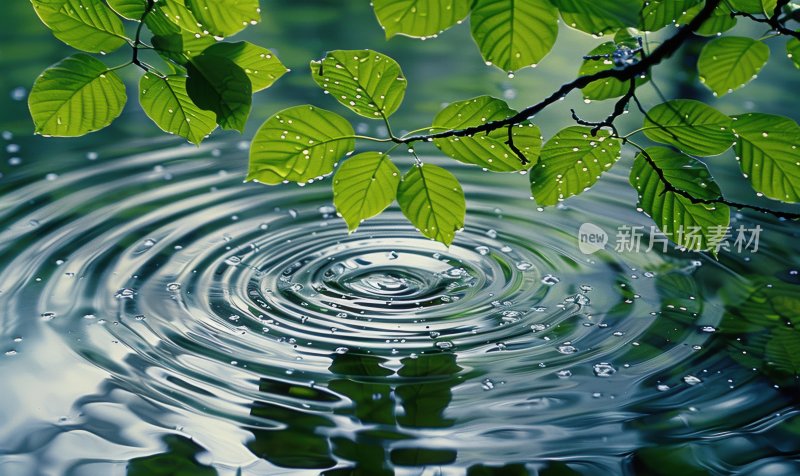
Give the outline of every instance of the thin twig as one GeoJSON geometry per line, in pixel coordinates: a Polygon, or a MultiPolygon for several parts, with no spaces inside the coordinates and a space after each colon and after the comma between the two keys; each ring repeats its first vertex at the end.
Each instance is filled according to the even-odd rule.
{"type": "Polygon", "coordinates": [[[795,220],[800,219],[800,214],[775,210],[753,205],[730,201],[721,196],[717,198],[699,198],[684,190],[676,187],[667,179],[664,171],[646,151],[643,147],[625,138],[622,138],[623,142],[630,144],[639,150],[641,155],[656,174],[664,186],[663,194],[670,192],[681,196],[687,199],[693,204],[720,205],[724,205],[741,210],[746,209],[773,215],[779,218],[790,220],[795,220]]]}
{"type": "Polygon", "coordinates": [[[700,12],[674,35],[666,40],[649,55],[638,62],[619,69],[608,69],[589,75],[583,76],[563,85],[549,96],[538,103],[528,107],[508,118],[462,129],[455,129],[433,134],[411,136],[403,138],[396,138],[395,142],[408,144],[414,142],[453,137],[473,136],[477,134],[487,132],[522,123],[575,90],[584,88],[593,82],[601,79],[614,78],[624,82],[648,72],[651,67],[659,64],[677,51],[683,44],[712,14],[715,8],[720,4],[722,0],[708,0],[700,12]]]}

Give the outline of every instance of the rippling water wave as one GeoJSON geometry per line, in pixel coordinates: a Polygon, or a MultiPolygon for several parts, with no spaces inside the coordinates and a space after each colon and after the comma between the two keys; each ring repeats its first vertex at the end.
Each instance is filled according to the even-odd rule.
{"type": "MultiPolygon", "coordinates": [[[[62,383],[98,379],[88,391],[76,390],[69,415],[59,417],[45,412],[17,415],[0,437],[10,471],[21,471],[42,457],[55,474],[121,474],[159,464],[159,454],[183,455],[198,468],[214,467],[220,474],[268,474],[285,469],[359,471],[372,475],[421,468],[458,474],[467,468],[509,474],[575,470],[584,474],[661,473],[664,461],[676,461],[669,471],[707,470],[796,475],[800,425],[795,415],[796,394],[782,382],[737,360],[731,346],[740,334],[726,332],[726,315],[767,277],[795,290],[797,272],[784,253],[796,230],[752,217],[736,217],[736,223],[759,224],[766,229],[757,265],[746,255],[726,253],[719,260],[678,252],[581,254],[577,246],[577,227],[589,220],[613,235],[619,225],[651,224],[632,208],[636,198],[621,175],[612,175],[595,191],[552,210],[539,211],[528,197],[525,176],[487,174],[448,162],[463,182],[470,208],[465,229],[450,248],[423,238],[394,207],[350,235],[332,207],[328,183],[267,188],[241,182],[245,152],[239,147],[147,147],[141,154],[114,158],[114,150],[92,152],[90,165],[75,157],[58,174],[23,168],[9,176],[4,198],[0,290],[1,371],[39,371],[62,383]]],[[[30,384],[47,394],[53,380],[30,384]]]]}

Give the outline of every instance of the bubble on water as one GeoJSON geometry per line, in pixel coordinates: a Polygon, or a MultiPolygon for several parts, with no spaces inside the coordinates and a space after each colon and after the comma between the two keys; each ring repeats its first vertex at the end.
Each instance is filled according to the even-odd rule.
{"type": "Polygon", "coordinates": [[[534,267],[533,266],[530,262],[524,261],[516,264],[516,268],[521,271],[525,271],[529,270],[534,267]]]}
{"type": "Polygon", "coordinates": [[[229,266],[237,266],[242,263],[242,259],[239,257],[234,255],[229,257],[225,260],[225,264],[229,266]]]}
{"type": "Polygon", "coordinates": [[[701,329],[701,331],[707,333],[711,333],[716,332],[717,329],[715,327],[711,326],[703,326],[701,329]]]}
{"type": "Polygon", "coordinates": [[[172,292],[177,292],[181,290],[181,284],[176,282],[171,283],[167,284],[166,289],[167,291],[172,292]]]}
{"type": "Polygon", "coordinates": [[[557,349],[559,353],[566,354],[572,354],[576,352],[577,352],[577,350],[574,346],[570,345],[559,345],[557,349]]]}
{"type": "Polygon", "coordinates": [[[683,377],[683,381],[689,385],[696,385],[702,382],[703,381],[699,378],[693,375],[688,375],[683,377]]]}
{"type": "Polygon", "coordinates": [[[115,293],[114,297],[119,300],[128,300],[133,299],[135,295],[135,291],[133,289],[129,288],[122,288],[115,293]]]}
{"type": "Polygon", "coordinates": [[[667,385],[663,384],[659,384],[657,387],[657,390],[662,392],[667,391],[671,388],[667,385]]]}
{"type": "Polygon", "coordinates": [[[491,379],[487,378],[482,381],[481,388],[485,391],[493,390],[495,387],[495,383],[491,379]]]}
{"type": "Polygon", "coordinates": [[[439,341],[434,344],[436,348],[440,349],[441,350],[452,350],[454,347],[454,343],[450,341],[439,341]]]}
{"type": "Polygon", "coordinates": [[[541,280],[542,283],[546,285],[551,286],[559,283],[560,281],[561,280],[557,277],[551,274],[546,274],[541,280]]]}
{"type": "Polygon", "coordinates": [[[490,229],[486,231],[486,236],[487,236],[492,239],[496,239],[498,235],[498,233],[497,231],[493,229],[490,229]]]}
{"type": "Polygon", "coordinates": [[[336,213],[336,209],[332,206],[328,205],[323,205],[318,208],[318,212],[325,217],[331,216],[335,214],[336,213]]]}
{"type": "Polygon", "coordinates": [[[338,347],[335,349],[335,353],[341,355],[345,354],[350,350],[346,347],[338,347]]]}
{"type": "Polygon", "coordinates": [[[572,376],[572,372],[570,370],[566,369],[565,370],[561,370],[557,372],[556,373],[557,377],[561,379],[566,379],[571,377],[572,376]]]}
{"type": "Polygon", "coordinates": [[[54,312],[42,312],[40,316],[42,321],[51,321],[56,318],[56,313],[54,312]]]}
{"type": "Polygon", "coordinates": [[[594,374],[598,377],[609,377],[613,375],[618,371],[610,363],[602,362],[593,366],[593,370],[594,374]]]}

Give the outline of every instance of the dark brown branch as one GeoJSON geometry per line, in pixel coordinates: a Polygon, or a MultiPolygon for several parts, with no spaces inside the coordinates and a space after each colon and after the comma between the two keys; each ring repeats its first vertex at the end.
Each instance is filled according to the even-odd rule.
{"type": "Polygon", "coordinates": [[[755,22],[761,23],[769,25],[772,30],[782,35],[791,36],[800,40],[800,31],[796,31],[786,27],[784,25],[785,20],[781,18],[783,7],[787,5],[791,0],[781,0],[777,2],[775,9],[769,17],[766,16],[762,17],[750,13],[737,11],[732,11],[730,16],[735,17],[739,16],[747,18],[755,22]]]}
{"type": "Polygon", "coordinates": [[[579,118],[574,109],[571,111],[572,117],[578,124],[592,127],[591,133],[595,137],[601,128],[606,127],[611,128],[615,136],[620,136],[613,122],[628,110],[628,106],[631,100],[635,98],[636,84],[636,78],[631,78],[629,84],[629,88],[625,94],[615,103],[615,107],[610,115],[602,121],[596,122],[586,121],[579,118]]]}
{"type": "Polygon", "coordinates": [[[681,196],[687,199],[693,204],[720,205],[725,205],[739,210],[746,209],[772,215],[781,218],[789,220],[795,220],[800,219],[800,214],[775,210],[753,205],[730,201],[722,197],[711,199],[707,199],[699,198],[682,189],[677,188],[667,179],[663,170],[656,163],[651,156],[647,153],[645,149],[622,138],[623,142],[629,143],[638,149],[642,156],[657,175],[664,186],[664,193],[671,192],[681,196]]]}
{"type": "Polygon", "coordinates": [[[147,0],[147,4],[136,31],[134,42],[132,46],[133,50],[132,63],[138,66],[147,72],[152,72],[156,70],[153,67],[139,59],[139,51],[143,44],[141,40],[141,36],[145,22],[147,16],[152,12],[155,7],[155,0],[147,0]]]}
{"type": "Polygon", "coordinates": [[[722,0],[708,0],[705,5],[697,15],[674,35],[666,40],[649,55],[644,57],[641,61],[619,69],[611,69],[600,71],[591,75],[582,76],[570,82],[563,85],[556,91],[540,102],[524,109],[518,113],[503,120],[488,122],[481,125],[461,129],[457,129],[426,135],[416,135],[404,138],[395,138],[394,142],[401,144],[409,144],[415,142],[446,138],[471,136],[522,123],[575,90],[584,88],[594,81],[607,78],[613,78],[626,82],[648,72],[651,67],[659,64],[677,51],[683,44],[712,14],[715,8],[720,4],[722,0]]]}
{"type": "Polygon", "coordinates": [[[513,139],[513,124],[508,127],[508,140],[505,142],[520,160],[522,165],[528,165],[529,161],[522,151],[514,144],[513,139]]]}

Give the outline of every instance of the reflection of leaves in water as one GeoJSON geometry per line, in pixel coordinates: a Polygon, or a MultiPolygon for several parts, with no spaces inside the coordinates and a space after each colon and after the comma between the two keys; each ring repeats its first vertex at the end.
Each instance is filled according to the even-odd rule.
{"type": "Polygon", "coordinates": [[[350,474],[386,475],[393,474],[387,462],[400,466],[417,466],[449,464],[456,460],[457,451],[445,448],[420,448],[413,446],[413,438],[407,429],[422,428],[448,428],[455,422],[443,416],[452,398],[452,388],[460,382],[459,374],[462,370],[452,353],[429,354],[401,360],[402,367],[395,372],[387,366],[387,360],[379,356],[348,353],[334,355],[329,369],[335,377],[324,387],[311,388],[265,378],[258,385],[266,400],[253,402],[250,414],[262,418],[276,427],[251,429],[255,438],[248,443],[248,448],[256,455],[279,467],[327,469],[336,466],[338,459],[352,462],[351,466],[332,469],[323,472],[326,476],[350,474]],[[350,418],[368,427],[346,436],[332,436],[328,434],[334,423],[324,412],[312,413],[273,402],[277,399],[328,404],[341,400],[347,401],[348,405],[334,405],[331,414],[350,418]],[[392,443],[405,440],[409,443],[395,448],[392,443]]]}
{"type": "Polygon", "coordinates": [[[701,465],[702,457],[695,454],[695,447],[691,445],[677,445],[675,446],[665,446],[651,447],[640,449],[634,454],[633,465],[636,474],[645,474],[653,476],[672,476],[676,475],[687,476],[705,476],[711,473],[701,465]]]}
{"type": "Polygon", "coordinates": [[[800,300],[796,296],[800,295],[800,287],[796,284],[781,282],[768,282],[758,281],[743,302],[729,302],[726,308],[726,313],[720,330],[731,337],[728,348],[733,358],[742,365],[749,368],[756,368],[773,380],[783,385],[796,383],[796,376],[800,374],[800,331],[795,327],[800,320],[800,300]]]}
{"type": "Polygon", "coordinates": [[[217,471],[213,468],[199,463],[195,457],[205,450],[189,438],[174,435],[170,435],[163,438],[169,448],[167,452],[130,460],[127,470],[127,476],[217,476],[217,471]]]}
{"type": "Polygon", "coordinates": [[[792,328],[777,328],[772,333],[772,337],[766,348],[766,355],[769,362],[781,371],[786,372],[792,375],[800,375],[800,332],[792,328]]]}

